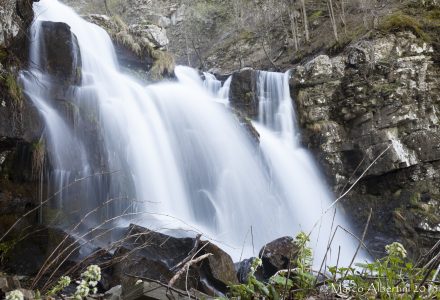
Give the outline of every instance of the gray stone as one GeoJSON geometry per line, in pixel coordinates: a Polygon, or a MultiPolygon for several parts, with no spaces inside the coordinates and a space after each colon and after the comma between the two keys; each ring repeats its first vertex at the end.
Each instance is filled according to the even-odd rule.
{"type": "Polygon", "coordinates": [[[290,263],[296,256],[297,248],[292,237],[282,237],[271,242],[262,247],[259,253],[259,257],[261,257],[263,263],[264,277],[269,278],[273,275],[280,270],[287,269],[290,263]]]}
{"type": "Polygon", "coordinates": [[[125,300],[155,300],[184,299],[188,299],[188,293],[193,297],[197,299],[214,299],[211,297],[198,291],[192,289],[188,291],[181,290],[173,288],[171,289],[164,285],[154,282],[142,282],[128,287],[124,287],[123,298],[125,300]]]}
{"type": "Polygon", "coordinates": [[[122,300],[122,286],[120,285],[118,285],[111,288],[111,289],[105,292],[104,297],[105,300],[122,300]]]}
{"type": "Polygon", "coordinates": [[[309,73],[311,77],[323,76],[327,76],[332,74],[333,72],[332,66],[332,62],[328,56],[326,55],[319,55],[317,57],[305,64],[305,68],[308,73],[309,73]]]}
{"type": "Polygon", "coordinates": [[[166,29],[158,26],[149,24],[150,25],[143,25],[138,24],[134,25],[130,25],[129,29],[131,33],[137,36],[145,36],[155,47],[163,49],[169,44],[169,41],[166,33],[166,29]]]}

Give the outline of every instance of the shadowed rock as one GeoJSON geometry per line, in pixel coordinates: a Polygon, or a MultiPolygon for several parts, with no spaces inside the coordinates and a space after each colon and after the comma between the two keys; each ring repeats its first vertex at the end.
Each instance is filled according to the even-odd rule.
{"type": "MultiPolygon", "coordinates": [[[[115,283],[122,282],[123,286],[133,284],[136,277],[154,279],[167,284],[171,279],[182,267],[174,268],[192,253],[197,240],[193,238],[177,238],[149,230],[136,225],[131,225],[128,230],[124,243],[116,250],[114,259],[120,262],[115,265],[113,274],[115,283]]],[[[207,253],[213,254],[212,256],[196,264],[191,265],[188,275],[188,286],[195,289],[210,295],[224,295],[227,290],[227,286],[231,283],[237,283],[237,280],[233,262],[229,255],[213,244],[204,245],[208,242],[201,242],[198,247],[197,251],[204,247],[195,257],[196,258],[207,253]]],[[[173,285],[177,288],[185,289],[186,277],[184,273],[173,285]]]]}

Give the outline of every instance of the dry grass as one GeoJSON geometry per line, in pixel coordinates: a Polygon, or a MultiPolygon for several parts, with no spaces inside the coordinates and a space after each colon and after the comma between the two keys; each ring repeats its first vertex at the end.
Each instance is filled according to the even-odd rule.
{"type": "Polygon", "coordinates": [[[385,18],[380,25],[379,29],[386,32],[396,32],[408,30],[412,32],[417,36],[428,42],[430,39],[429,35],[425,32],[424,32],[422,28],[422,24],[415,18],[400,12],[397,12],[385,18]]]}

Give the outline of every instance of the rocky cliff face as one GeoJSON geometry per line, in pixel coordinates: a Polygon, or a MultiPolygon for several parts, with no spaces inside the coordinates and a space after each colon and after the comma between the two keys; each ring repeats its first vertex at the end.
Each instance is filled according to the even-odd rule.
{"type": "Polygon", "coordinates": [[[26,31],[33,18],[32,1],[24,0],[16,1],[0,1],[0,208],[2,216],[0,223],[0,232],[4,232],[19,215],[23,214],[26,210],[35,205],[35,186],[33,182],[32,160],[42,131],[42,123],[39,118],[37,110],[25,99],[18,77],[19,70],[27,65],[27,54],[28,44],[26,36],[26,31]]]}
{"type": "Polygon", "coordinates": [[[435,58],[436,49],[410,32],[401,32],[394,34],[383,35],[378,34],[349,45],[342,54],[331,57],[322,54],[308,62],[295,68],[292,89],[306,145],[315,152],[337,194],[343,194],[377,157],[381,156],[350,193],[344,203],[348,215],[352,215],[360,227],[365,221],[370,207],[374,211],[371,234],[371,242],[383,245],[387,238],[399,237],[416,253],[422,245],[428,245],[440,237],[438,208],[440,199],[439,191],[440,141],[439,118],[440,100],[439,81],[440,69],[439,62],[435,58]]]}
{"type": "MultiPolygon", "coordinates": [[[[440,201],[440,174],[438,170],[440,163],[440,132],[439,113],[440,105],[438,45],[428,42],[409,31],[393,33],[373,33],[348,45],[337,55],[320,54],[292,68],[291,92],[296,108],[304,145],[312,151],[321,166],[336,197],[350,191],[341,201],[347,217],[351,218],[359,231],[364,227],[371,207],[373,213],[368,238],[372,250],[383,250],[385,245],[397,239],[403,242],[416,256],[440,237],[439,205],[440,201]]],[[[230,96],[231,106],[253,119],[258,115],[258,102],[255,95],[257,70],[245,69],[233,74],[230,96]]]]}

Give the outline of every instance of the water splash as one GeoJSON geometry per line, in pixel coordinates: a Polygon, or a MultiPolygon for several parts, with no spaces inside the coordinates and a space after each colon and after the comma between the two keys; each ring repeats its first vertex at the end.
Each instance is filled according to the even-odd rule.
{"type": "Polygon", "coordinates": [[[205,88],[209,91],[211,95],[215,97],[217,102],[225,104],[227,106],[229,106],[229,95],[230,87],[232,80],[232,76],[229,76],[222,86],[222,82],[216,78],[213,74],[204,71],[203,76],[204,74],[204,79],[203,84],[205,88]]]}

